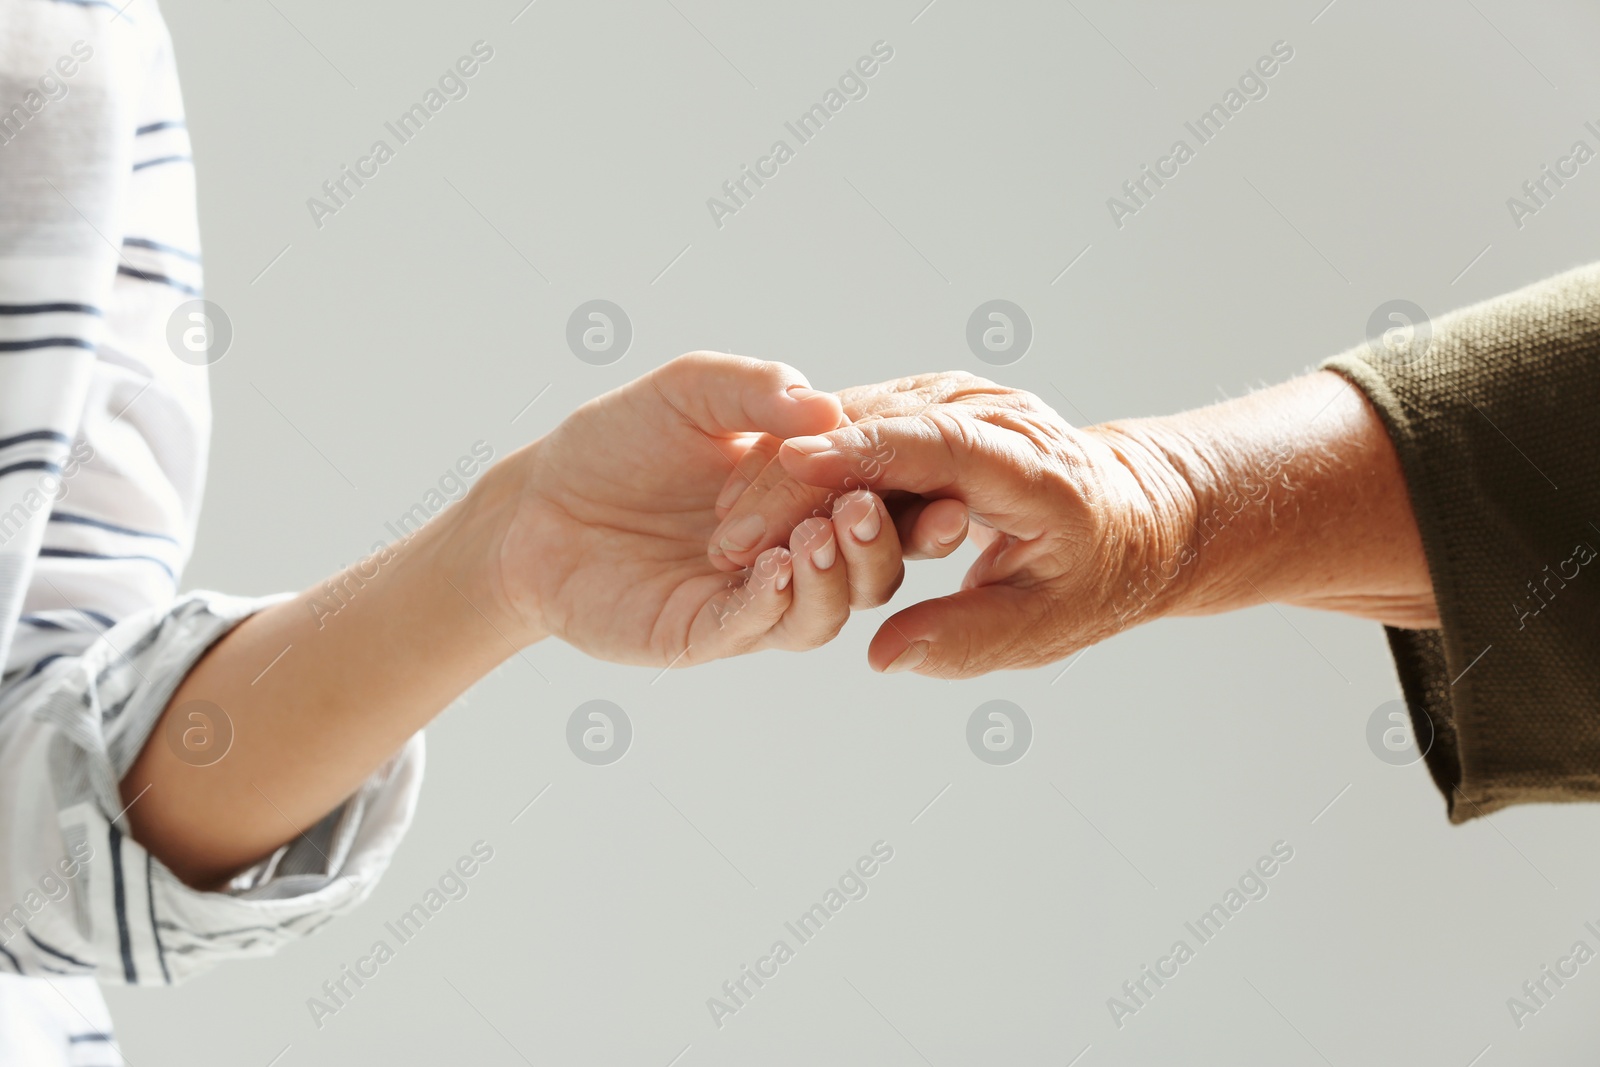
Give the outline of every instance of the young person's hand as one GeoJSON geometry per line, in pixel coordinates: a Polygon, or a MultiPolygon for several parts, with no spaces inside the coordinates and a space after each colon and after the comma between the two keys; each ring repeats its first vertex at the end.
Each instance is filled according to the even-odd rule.
{"type": "Polygon", "coordinates": [[[597,657],[628,663],[681,666],[763,648],[805,649],[824,643],[840,630],[852,607],[882,604],[901,578],[900,541],[883,503],[869,492],[841,499],[838,509],[796,519],[737,566],[708,561],[705,549],[730,478],[756,443],[835,429],[844,422],[838,397],[810,389],[799,372],[783,364],[712,353],[691,353],[581,407],[546,437],[503,460],[474,490],[469,507],[491,517],[486,595],[504,614],[503,628],[524,644],[552,634],[597,657]]]}
{"type": "MultiPolygon", "coordinates": [[[[777,458],[784,439],[764,434],[754,441],[726,481],[717,503],[719,523],[707,546],[708,559],[721,570],[732,571],[749,566],[759,554],[783,542],[797,524],[809,517],[842,515],[861,497],[875,495],[869,487],[878,485],[896,453],[891,442],[850,458],[849,469],[836,487],[816,487],[792,477],[777,458]]],[[[892,520],[905,559],[943,558],[960,547],[968,533],[968,512],[962,501],[952,498],[932,498],[886,489],[881,498],[892,520]]],[[[937,402],[954,399],[957,379],[950,375],[927,375],[879,384],[846,388],[837,394],[845,412],[842,425],[926,410],[937,402]]],[[[840,533],[848,553],[867,543],[864,535],[877,530],[872,525],[858,531],[845,522],[840,533]]]]}
{"type": "Polygon", "coordinates": [[[412,536],[293,598],[269,605],[224,635],[183,680],[121,786],[136,839],[192,886],[217,885],[321,819],[462,691],[521,647],[553,634],[597,657],[628,663],[679,666],[762,648],[804,649],[832,639],[855,604],[882,604],[901,576],[900,543],[879,499],[856,493],[838,513],[799,521],[740,573],[721,571],[706,558],[705,543],[718,523],[717,500],[730,471],[761,435],[816,434],[843,422],[837,397],[813,391],[792,367],[739,357],[696,352],[580,407],[547,436],[507,457],[484,474],[466,498],[412,536]],[[236,732],[227,760],[194,766],[160,739],[193,700],[223,709],[236,732]],[[322,604],[337,591],[336,613],[322,604]]]}

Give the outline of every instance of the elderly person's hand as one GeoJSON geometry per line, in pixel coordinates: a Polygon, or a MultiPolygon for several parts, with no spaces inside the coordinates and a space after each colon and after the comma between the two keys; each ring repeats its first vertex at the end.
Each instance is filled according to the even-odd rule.
{"type": "Polygon", "coordinates": [[[710,546],[737,565],[781,539],[797,515],[817,506],[823,492],[866,485],[904,515],[901,538],[914,553],[959,532],[967,508],[981,552],[958,593],[909,607],[887,620],[870,645],[869,658],[875,669],[954,677],[1042,665],[1162,614],[1206,614],[1273,600],[1342,610],[1413,628],[1437,624],[1426,565],[1392,446],[1366,400],[1338,376],[1324,371],[1236,401],[1176,416],[1074,429],[1037,397],[958,372],[906,379],[846,395],[847,427],[757,450],[777,457],[729,509],[710,546]]]}

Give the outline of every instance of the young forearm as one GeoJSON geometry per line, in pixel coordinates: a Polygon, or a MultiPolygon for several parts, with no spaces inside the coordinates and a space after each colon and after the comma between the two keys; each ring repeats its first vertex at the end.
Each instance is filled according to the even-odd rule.
{"type": "Polygon", "coordinates": [[[350,796],[371,773],[471,684],[536,636],[511,627],[481,576],[488,553],[484,494],[476,491],[412,537],[243,622],[213,647],[184,679],[121,786],[134,836],[185,881],[198,885],[214,884],[293,839],[350,796]],[[233,743],[223,758],[203,767],[179,756],[186,707],[197,700],[222,708],[233,728],[233,743]]]}
{"type": "Polygon", "coordinates": [[[1335,373],[1319,372],[1228,402],[1172,416],[1129,421],[1107,428],[1142,445],[1183,485],[1175,541],[1152,566],[1161,614],[1210,614],[1272,601],[1335,610],[1409,628],[1427,628],[1439,625],[1427,565],[1399,462],[1382,422],[1359,391],[1335,373]]]}

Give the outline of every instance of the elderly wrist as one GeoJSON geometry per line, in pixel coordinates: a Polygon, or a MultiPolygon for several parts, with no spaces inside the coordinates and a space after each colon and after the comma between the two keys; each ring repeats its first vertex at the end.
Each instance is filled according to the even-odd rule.
{"type": "Polygon", "coordinates": [[[1263,432],[1259,425],[1242,426],[1229,421],[1239,416],[1231,411],[1224,417],[1191,413],[1134,422],[1131,432],[1159,455],[1173,482],[1184,486],[1190,511],[1182,520],[1182,535],[1153,570],[1165,584],[1164,614],[1201,615],[1235,609],[1271,598],[1284,564],[1284,538],[1274,535],[1290,517],[1282,508],[1282,485],[1300,446],[1294,440],[1263,432]]]}
{"type": "Polygon", "coordinates": [[[1189,441],[1153,420],[1131,420],[1099,425],[1086,431],[1106,445],[1116,457],[1131,498],[1123,524],[1122,545],[1113,567],[1115,579],[1111,605],[1119,629],[1190,610],[1200,583],[1200,549],[1192,535],[1211,498],[1210,466],[1189,441]]]}

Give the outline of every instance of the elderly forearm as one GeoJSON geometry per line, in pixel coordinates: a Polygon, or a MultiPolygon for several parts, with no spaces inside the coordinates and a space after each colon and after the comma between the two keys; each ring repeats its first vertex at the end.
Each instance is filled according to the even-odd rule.
{"type": "Polygon", "coordinates": [[[296,837],[351,795],[367,776],[467,687],[536,636],[515,631],[476,576],[489,552],[484,541],[484,485],[408,540],[321,585],[247,619],[209,651],[182,683],[121,786],[134,836],[185,881],[200,886],[216,883],[296,837]],[[207,766],[191,766],[168,741],[172,718],[184,723],[187,704],[207,701],[225,711],[235,734],[225,757],[207,766]]]}
{"type": "Polygon", "coordinates": [[[1143,454],[1177,476],[1165,480],[1186,487],[1168,519],[1180,532],[1125,590],[1124,614],[1209,614],[1271,601],[1341,611],[1407,628],[1430,628],[1439,625],[1427,565],[1398,459],[1381,421],[1361,393],[1340,376],[1325,370],[1228,402],[1172,416],[1127,421],[1094,428],[1126,459],[1143,454]]]}

